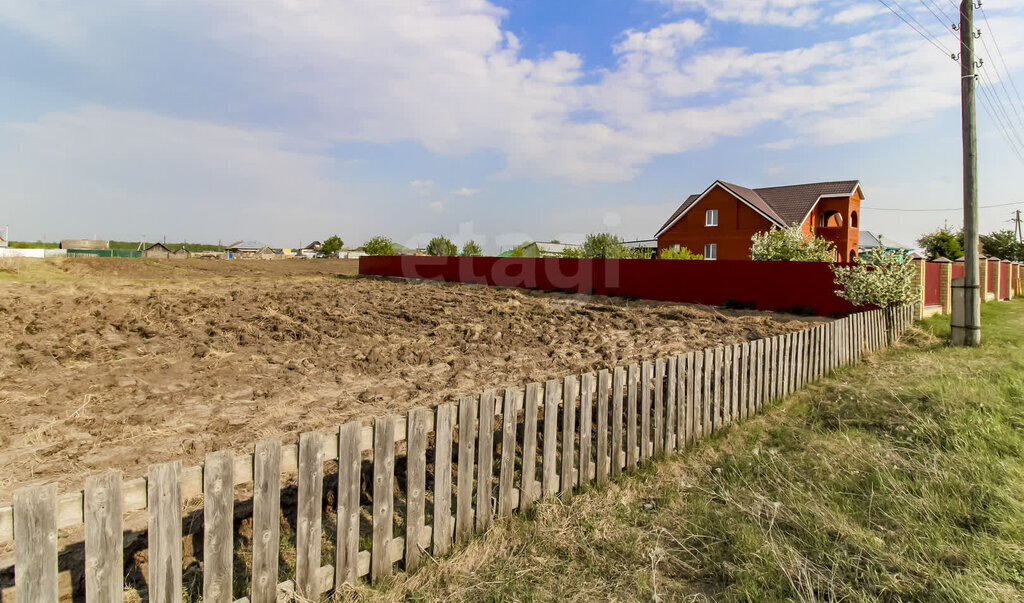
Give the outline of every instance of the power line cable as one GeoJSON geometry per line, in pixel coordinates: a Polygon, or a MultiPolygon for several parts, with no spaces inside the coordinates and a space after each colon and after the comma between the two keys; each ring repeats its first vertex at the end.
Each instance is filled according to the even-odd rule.
{"type": "MultiPolygon", "coordinates": [[[[1008,90],[1005,83],[1005,79],[998,69],[998,64],[990,60],[995,69],[996,75],[999,81],[1007,103],[1016,117],[1018,122],[1024,125],[1024,120],[1021,119],[1021,115],[1013,101],[1013,99],[1008,90]]],[[[992,54],[989,48],[986,41],[987,36],[981,36],[982,44],[990,58],[992,54]]],[[[1000,98],[1001,105],[1003,99],[1000,98]]],[[[992,33],[990,29],[988,33],[992,33]]],[[[1009,118],[1008,113],[1006,118],[1009,118]]],[[[1016,130],[1016,123],[1014,127],[1016,130]]]]}
{"type": "MultiPolygon", "coordinates": [[[[1011,120],[1008,124],[1004,125],[996,101],[999,97],[995,90],[990,92],[986,87],[978,86],[982,93],[980,103],[993,122],[999,124],[998,128],[1005,141],[1017,157],[1024,163],[1023,145],[1014,140],[1024,142],[1011,120]]],[[[911,13],[896,0],[892,0],[893,4],[905,13],[907,18],[884,0],[879,0],[886,8],[922,37],[945,55],[957,60],[962,54],[952,52],[943,44],[911,13]]],[[[956,33],[950,32],[957,39],[960,46],[967,47],[956,33]]],[[[960,8],[953,1],[949,0],[950,4],[961,14],[960,8]]]]}
{"type": "MultiPolygon", "coordinates": [[[[861,206],[861,209],[865,209],[877,211],[915,212],[943,212],[962,211],[963,207],[949,208],[887,208],[879,207],[861,206]]],[[[1019,205],[1024,205],[1024,201],[1017,202],[979,206],[979,209],[998,208],[1019,205]]]]}
{"type": "MultiPolygon", "coordinates": [[[[929,34],[924,32],[928,31],[922,27],[921,30],[898,12],[884,0],[878,0],[887,8],[922,37],[946,56],[951,56],[956,53],[953,53],[929,34]]],[[[913,20],[917,22],[916,18],[910,15],[913,20]]],[[[897,1],[893,0],[896,5],[899,6],[897,1]]]]}
{"type": "Polygon", "coordinates": [[[981,82],[979,89],[987,87],[990,96],[994,98],[995,102],[995,107],[999,112],[1002,119],[1003,125],[1014,139],[1019,148],[1024,150],[1024,139],[1022,139],[1020,132],[1011,118],[1004,104],[1002,97],[998,95],[998,91],[995,87],[987,73],[983,71],[979,73],[981,82]]]}
{"type": "MultiPolygon", "coordinates": [[[[998,125],[1001,134],[1021,161],[1024,162],[1024,154],[1022,154],[1021,148],[1024,144],[1020,142],[1020,135],[1004,121],[1005,109],[1000,113],[999,106],[993,99],[989,85],[979,85],[977,88],[982,94],[986,101],[988,106],[983,105],[989,115],[998,125]]],[[[982,81],[987,81],[987,76],[982,76],[982,81]]]]}
{"type": "MultiPolygon", "coordinates": [[[[946,22],[932,7],[925,3],[925,0],[919,0],[922,6],[924,6],[940,23],[944,30],[946,27],[946,22]]],[[[931,3],[934,4],[934,1],[931,3]]]]}
{"type": "MultiPolygon", "coordinates": [[[[981,12],[985,21],[986,27],[996,49],[998,56],[1009,81],[1019,103],[1022,108],[1024,108],[1024,100],[1021,96],[1006,62],[993,30],[987,17],[987,14],[982,7],[981,12]]],[[[1024,125],[1024,119],[1021,124],[1024,125]]]]}

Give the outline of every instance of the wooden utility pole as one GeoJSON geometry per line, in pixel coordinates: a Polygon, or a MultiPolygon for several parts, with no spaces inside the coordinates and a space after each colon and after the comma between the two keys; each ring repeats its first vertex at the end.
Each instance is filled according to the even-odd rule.
{"type": "Polygon", "coordinates": [[[955,292],[953,300],[962,299],[962,312],[954,311],[955,324],[952,330],[953,345],[974,346],[980,345],[981,333],[979,270],[979,247],[977,185],[977,146],[976,133],[974,31],[973,18],[974,0],[962,0],[960,5],[961,75],[962,110],[964,238],[965,244],[965,268],[961,292],[955,292]]]}

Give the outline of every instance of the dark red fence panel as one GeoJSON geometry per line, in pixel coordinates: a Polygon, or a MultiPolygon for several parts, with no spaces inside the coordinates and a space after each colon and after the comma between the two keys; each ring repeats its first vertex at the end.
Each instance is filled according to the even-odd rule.
{"type": "Polygon", "coordinates": [[[926,306],[936,306],[941,305],[941,264],[932,262],[926,262],[925,267],[925,283],[924,294],[926,306]]]}
{"type": "Polygon", "coordinates": [[[989,259],[987,262],[987,286],[986,291],[995,294],[997,293],[996,288],[998,271],[1000,263],[989,259]]]}
{"type": "Polygon", "coordinates": [[[958,262],[953,264],[951,272],[951,278],[963,278],[965,269],[963,262],[958,262]]]}
{"type": "Polygon", "coordinates": [[[858,309],[835,294],[836,287],[830,265],[826,263],[790,262],[571,259],[555,258],[482,258],[403,256],[365,256],[360,259],[360,274],[482,284],[529,289],[570,291],[576,293],[629,297],[653,300],[720,305],[730,301],[748,304],[761,310],[804,311],[824,315],[845,314],[858,309]]]}
{"type": "Polygon", "coordinates": [[[1008,299],[1010,294],[1010,264],[1002,261],[1000,264],[1001,273],[1000,271],[1000,290],[999,299],[1008,299]]]}

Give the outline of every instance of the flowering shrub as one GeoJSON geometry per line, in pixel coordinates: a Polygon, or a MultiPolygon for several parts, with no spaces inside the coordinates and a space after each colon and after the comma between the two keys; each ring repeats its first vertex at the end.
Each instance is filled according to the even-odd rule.
{"type": "Polygon", "coordinates": [[[704,256],[701,254],[694,253],[684,246],[679,249],[674,249],[670,248],[662,249],[659,255],[659,259],[697,260],[703,260],[704,256]]]}
{"type": "Polygon", "coordinates": [[[752,238],[751,258],[756,261],[795,261],[818,262],[832,262],[835,258],[835,247],[833,243],[821,238],[806,235],[799,226],[792,226],[781,229],[775,227],[768,231],[754,234],[752,238]]]}
{"type": "Polygon", "coordinates": [[[877,248],[865,252],[853,260],[853,266],[844,267],[834,266],[835,283],[841,287],[836,294],[856,305],[873,305],[881,307],[895,306],[913,302],[919,298],[920,294],[919,288],[912,285],[912,278],[915,268],[904,250],[888,250],[877,248]]]}

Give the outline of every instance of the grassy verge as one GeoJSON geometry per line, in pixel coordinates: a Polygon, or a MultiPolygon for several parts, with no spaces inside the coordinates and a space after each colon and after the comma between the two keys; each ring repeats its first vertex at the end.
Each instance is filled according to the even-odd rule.
{"type": "Polygon", "coordinates": [[[948,601],[1019,600],[1024,589],[1024,300],[984,305],[984,345],[977,349],[954,349],[942,343],[950,328],[943,318],[930,319],[895,348],[812,385],[757,418],[700,444],[693,450],[619,481],[603,491],[588,491],[567,502],[541,504],[529,517],[506,520],[451,558],[431,563],[413,576],[400,576],[377,588],[365,587],[350,595],[396,599],[487,599],[768,600],[937,600],[948,601]]]}

